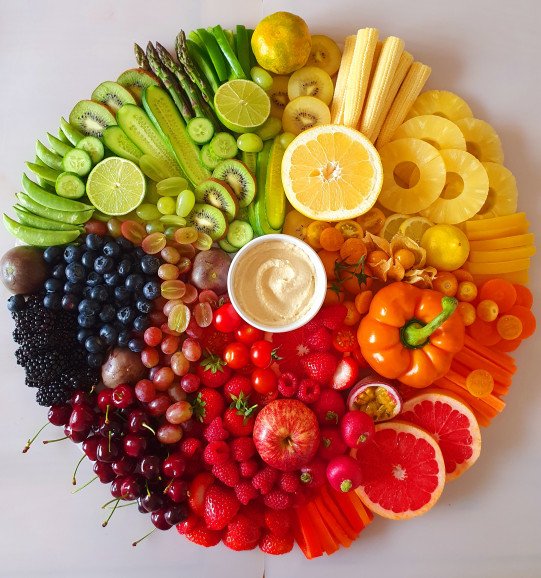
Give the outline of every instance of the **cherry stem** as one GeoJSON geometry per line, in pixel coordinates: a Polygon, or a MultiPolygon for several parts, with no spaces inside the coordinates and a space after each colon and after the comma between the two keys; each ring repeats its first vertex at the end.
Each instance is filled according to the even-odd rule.
{"type": "Polygon", "coordinates": [[[85,488],[97,479],[98,479],[98,476],[95,476],[87,482],[82,486],[72,491],[72,494],[74,494],[84,489],[85,488]]]}
{"type": "MultiPolygon", "coordinates": [[[[114,509],[119,508],[129,507],[134,505],[137,504],[137,501],[134,501],[116,506],[112,508],[114,509]]],[[[111,509],[110,505],[105,505],[101,507],[104,509],[111,509]]],[[[115,501],[114,499],[113,502],[115,501]]]]}
{"type": "Polygon", "coordinates": [[[110,406],[108,404],[106,407],[105,418],[105,422],[103,423],[108,424],[109,422],[109,410],[110,406]]]}
{"type": "Polygon", "coordinates": [[[141,538],[133,542],[132,545],[134,547],[136,546],[142,541],[148,537],[157,530],[154,528],[144,536],[141,538]]]}
{"type": "Polygon", "coordinates": [[[44,440],[42,443],[44,444],[55,443],[69,438],[69,436],[65,436],[63,437],[51,440],[44,440]]]}
{"type": "Polygon", "coordinates": [[[77,464],[73,473],[72,480],[72,485],[77,485],[76,476],[78,469],[83,460],[86,458],[86,454],[84,454],[80,459],[77,464]]]}
{"type": "Polygon", "coordinates": [[[50,422],[47,422],[42,426],[32,438],[28,440],[22,451],[22,453],[27,453],[30,448],[32,444],[43,430],[48,426],[50,422]]]}
{"type": "Polygon", "coordinates": [[[142,426],[149,430],[154,435],[156,435],[156,431],[148,424],[147,423],[143,423],[142,426]]]}
{"type": "Polygon", "coordinates": [[[109,515],[106,520],[102,523],[102,527],[106,527],[108,524],[111,518],[118,506],[120,502],[120,498],[118,498],[115,503],[115,504],[111,510],[110,514],[109,515]]]}

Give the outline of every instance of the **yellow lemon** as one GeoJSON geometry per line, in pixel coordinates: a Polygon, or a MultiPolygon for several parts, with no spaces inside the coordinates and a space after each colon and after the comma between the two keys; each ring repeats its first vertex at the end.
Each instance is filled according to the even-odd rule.
{"type": "Polygon", "coordinates": [[[281,11],[272,14],[262,19],[255,28],[251,42],[252,50],[260,66],[267,70],[280,75],[289,74],[305,65],[311,53],[311,36],[306,22],[298,16],[288,12],[281,11]]]}
{"type": "Polygon", "coordinates": [[[421,239],[421,246],[426,252],[426,264],[435,268],[440,271],[453,271],[460,268],[468,258],[470,247],[468,239],[462,230],[452,225],[442,224],[437,224],[426,230],[421,239]]]}

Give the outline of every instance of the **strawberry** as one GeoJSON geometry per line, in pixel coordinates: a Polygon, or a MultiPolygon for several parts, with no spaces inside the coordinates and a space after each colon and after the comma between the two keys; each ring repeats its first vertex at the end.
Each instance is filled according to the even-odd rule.
{"type": "Polygon", "coordinates": [[[277,510],[285,510],[291,507],[293,501],[291,495],[281,490],[274,490],[263,496],[264,504],[269,508],[277,510]]]}
{"type": "Polygon", "coordinates": [[[189,531],[184,534],[187,539],[192,542],[201,546],[207,547],[211,547],[217,545],[220,541],[222,537],[222,532],[213,531],[205,527],[203,523],[194,529],[189,531]]]}
{"type": "Polygon", "coordinates": [[[176,525],[177,530],[179,534],[183,535],[190,531],[194,530],[197,526],[201,524],[201,519],[196,515],[192,513],[184,520],[176,525]]]}
{"type": "Polygon", "coordinates": [[[290,372],[284,372],[279,376],[278,381],[278,390],[280,394],[284,397],[288,398],[295,397],[297,393],[299,382],[298,377],[294,373],[290,372]]]}
{"type": "Polygon", "coordinates": [[[272,337],[272,343],[278,350],[281,358],[278,364],[282,372],[292,371],[294,372],[298,370],[298,364],[301,359],[312,351],[307,342],[310,334],[304,327],[288,332],[278,333],[274,333],[272,337]]]}
{"type": "Polygon", "coordinates": [[[359,363],[352,357],[344,357],[338,364],[331,381],[331,386],[333,389],[341,391],[352,387],[357,380],[359,373],[359,363]]]}
{"type": "Polygon", "coordinates": [[[256,524],[248,516],[239,513],[227,526],[223,540],[224,545],[233,550],[237,551],[250,550],[255,548],[258,544],[260,536],[260,531],[256,524]]]}
{"type": "Polygon", "coordinates": [[[235,462],[230,461],[223,464],[217,464],[212,467],[212,474],[220,481],[225,485],[231,487],[236,486],[239,481],[240,477],[240,472],[239,467],[235,462]]]}
{"type": "Polygon", "coordinates": [[[321,325],[331,330],[336,330],[341,327],[347,314],[347,307],[342,304],[334,304],[322,307],[318,313],[310,323],[310,325],[321,325]]]}
{"type": "Polygon", "coordinates": [[[214,465],[223,464],[230,460],[230,452],[228,444],[224,441],[210,441],[205,448],[203,454],[203,459],[207,464],[214,465]]]}
{"type": "Polygon", "coordinates": [[[224,333],[217,331],[211,325],[204,333],[200,341],[202,349],[207,351],[212,354],[220,356],[222,355],[225,347],[227,345],[235,340],[235,336],[234,332],[228,333],[224,333]]]}
{"type": "Polygon", "coordinates": [[[202,443],[200,439],[193,437],[188,437],[183,439],[180,443],[180,452],[185,458],[190,459],[200,455],[202,451],[202,443]]]}
{"type": "Polygon", "coordinates": [[[230,378],[224,385],[224,392],[226,399],[232,401],[232,396],[239,397],[242,392],[246,398],[252,391],[252,385],[250,379],[244,375],[240,375],[237,373],[230,378]]]}
{"type": "Polygon", "coordinates": [[[332,335],[325,327],[321,326],[315,329],[314,331],[309,333],[307,337],[306,342],[308,346],[312,352],[321,352],[330,351],[332,347],[332,335]]]}
{"type": "Polygon", "coordinates": [[[241,513],[253,520],[256,525],[260,528],[265,528],[264,514],[264,510],[262,505],[259,500],[254,500],[247,505],[241,509],[241,513]]]}
{"type": "Polygon", "coordinates": [[[192,511],[197,515],[202,516],[204,511],[204,501],[207,491],[211,487],[215,480],[214,476],[208,472],[202,472],[195,476],[191,483],[190,481],[188,503],[192,511]]]}
{"type": "Polygon", "coordinates": [[[229,409],[227,409],[224,415],[224,424],[227,430],[234,436],[247,436],[251,434],[254,426],[255,418],[255,411],[258,404],[250,404],[248,398],[241,392],[238,397],[232,396],[232,402],[229,409]]]}
{"type": "Polygon", "coordinates": [[[328,461],[335,457],[346,453],[347,446],[342,437],[340,431],[337,427],[324,427],[320,430],[321,442],[318,454],[323,460],[328,461]]]}
{"type": "Polygon", "coordinates": [[[343,398],[338,391],[330,389],[324,389],[321,393],[319,400],[317,400],[311,408],[315,413],[320,425],[337,425],[346,411],[346,406],[343,398]]]}
{"type": "Polygon", "coordinates": [[[233,491],[233,490],[214,484],[206,492],[204,503],[204,519],[208,529],[213,530],[223,530],[239,511],[240,504],[233,491]]]}
{"type": "Polygon", "coordinates": [[[205,439],[209,442],[216,441],[221,441],[225,440],[229,437],[229,433],[224,427],[223,421],[221,417],[215,417],[205,429],[204,434],[205,439]]]}
{"type": "Polygon", "coordinates": [[[335,373],[339,360],[333,353],[325,352],[318,353],[311,353],[305,356],[301,360],[301,364],[307,377],[324,384],[329,383],[335,373]]]}
{"type": "Polygon", "coordinates": [[[259,492],[252,485],[249,481],[243,480],[236,484],[234,489],[236,494],[237,498],[241,504],[246,505],[251,501],[255,499],[259,496],[259,492]]]}
{"type": "Polygon", "coordinates": [[[300,489],[301,483],[299,479],[298,475],[292,472],[283,472],[280,476],[279,484],[281,489],[287,493],[294,493],[300,489]]]}
{"type": "Polygon", "coordinates": [[[222,386],[231,378],[232,372],[231,368],[218,356],[210,354],[201,361],[196,367],[196,374],[200,377],[202,385],[212,388],[217,388],[222,386]]]}
{"type": "Polygon", "coordinates": [[[281,536],[271,533],[265,533],[262,537],[259,543],[260,550],[265,553],[273,555],[279,555],[288,553],[293,549],[294,543],[294,539],[291,533],[281,536]]]}
{"type": "MultiPolygon", "coordinates": [[[[195,417],[201,422],[207,425],[216,417],[221,416],[225,407],[224,399],[220,392],[216,391],[215,389],[204,387],[198,393],[196,397],[192,400],[192,404],[195,417]]],[[[193,420],[189,420],[187,423],[193,420]]]]}
{"type": "Polygon", "coordinates": [[[269,493],[272,489],[275,484],[278,480],[279,475],[279,471],[269,466],[265,466],[265,467],[254,475],[252,481],[253,486],[257,489],[264,495],[269,493]]]}
{"type": "Polygon", "coordinates": [[[301,401],[306,404],[310,404],[315,403],[319,399],[321,392],[320,384],[316,381],[312,379],[307,379],[305,378],[301,380],[297,394],[297,398],[301,401]]]}
{"type": "Polygon", "coordinates": [[[242,437],[234,438],[230,443],[230,448],[233,459],[239,462],[244,462],[248,460],[254,456],[256,452],[254,442],[252,437],[245,436],[247,437],[242,437]]]}
{"type": "Polygon", "coordinates": [[[266,508],[265,511],[265,525],[272,534],[279,536],[283,536],[289,533],[293,522],[292,517],[291,510],[277,510],[266,508]]]}
{"type": "Polygon", "coordinates": [[[261,394],[257,392],[253,392],[251,401],[256,404],[260,407],[262,407],[277,399],[279,394],[278,389],[276,389],[266,394],[261,394]]]}
{"type": "MultiPolygon", "coordinates": [[[[240,465],[241,476],[244,478],[253,478],[257,472],[259,468],[258,463],[253,459],[249,459],[249,460],[241,462],[240,465]]],[[[237,439],[242,439],[241,437],[237,439]]]]}

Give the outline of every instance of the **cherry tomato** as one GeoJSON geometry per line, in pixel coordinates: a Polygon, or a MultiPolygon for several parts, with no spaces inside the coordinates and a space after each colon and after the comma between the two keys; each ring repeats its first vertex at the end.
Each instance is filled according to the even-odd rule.
{"type": "Polygon", "coordinates": [[[223,357],[228,366],[234,369],[240,369],[246,366],[250,360],[250,352],[246,344],[238,342],[234,342],[227,345],[224,350],[223,357]]]}
{"type": "Polygon", "coordinates": [[[359,346],[353,349],[352,354],[352,355],[358,363],[360,369],[369,368],[370,366],[362,354],[361,350],[359,346]]]}
{"type": "Polygon", "coordinates": [[[276,357],[276,353],[272,343],[264,340],[258,340],[251,346],[250,355],[251,362],[257,367],[264,368],[268,367],[276,357]]]}
{"type": "Polygon", "coordinates": [[[254,390],[259,393],[265,395],[274,392],[277,388],[277,384],[278,382],[276,374],[269,368],[256,368],[252,374],[251,379],[254,390]]]}
{"type": "Polygon", "coordinates": [[[357,339],[356,334],[351,327],[343,326],[333,332],[333,339],[332,343],[334,348],[338,351],[343,353],[346,352],[351,352],[358,348],[358,343],[357,339]]]}
{"type": "Polygon", "coordinates": [[[213,322],[216,329],[221,332],[226,333],[236,331],[241,325],[243,321],[231,303],[226,303],[218,308],[215,312],[213,322]]]}
{"type": "Polygon", "coordinates": [[[235,336],[237,340],[247,345],[251,345],[257,341],[264,339],[264,332],[254,327],[247,323],[243,323],[235,332],[235,336]]]}

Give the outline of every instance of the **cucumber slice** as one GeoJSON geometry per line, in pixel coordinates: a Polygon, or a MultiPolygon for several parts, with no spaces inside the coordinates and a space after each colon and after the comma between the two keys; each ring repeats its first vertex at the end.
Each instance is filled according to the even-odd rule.
{"type": "Polygon", "coordinates": [[[214,69],[201,48],[196,43],[189,39],[186,39],[186,47],[190,57],[196,66],[199,74],[205,77],[213,91],[216,92],[220,85],[214,69]]]}
{"type": "Polygon", "coordinates": [[[62,157],[49,149],[42,143],[38,140],[35,147],[36,154],[41,161],[47,166],[55,170],[62,170],[62,157]]]}
{"type": "Polygon", "coordinates": [[[217,167],[222,160],[214,155],[211,150],[209,144],[205,144],[202,148],[200,152],[200,157],[201,161],[208,169],[213,170],[217,167]]]}
{"type": "Polygon", "coordinates": [[[70,150],[73,148],[73,147],[51,134],[47,132],[47,136],[51,147],[56,153],[62,157],[70,150]]]}
{"type": "Polygon", "coordinates": [[[226,238],[231,245],[237,249],[242,247],[254,238],[254,232],[249,223],[239,220],[234,220],[229,225],[229,226],[226,238]]]}
{"type": "Polygon", "coordinates": [[[85,135],[67,121],[63,117],[62,116],[60,120],[61,129],[63,133],[67,138],[74,147],[85,135]]]}
{"type": "Polygon", "coordinates": [[[152,86],[147,88],[143,94],[143,104],[153,122],[162,132],[173,150],[178,162],[184,172],[181,176],[187,176],[188,180],[195,186],[210,177],[210,172],[200,163],[198,147],[193,143],[188,134],[183,120],[179,113],[177,108],[168,93],[160,87],[152,86]]]}
{"type": "Polygon", "coordinates": [[[219,245],[221,249],[228,253],[234,253],[238,251],[238,248],[233,246],[232,244],[228,242],[226,237],[226,239],[222,239],[218,241],[218,245],[219,245]]]}
{"type": "Polygon", "coordinates": [[[119,157],[124,158],[138,164],[138,159],[142,156],[143,152],[131,141],[123,130],[118,125],[106,128],[102,136],[105,146],[112,152],[119,157]]]}
{"type": "Polygon", "coordinates": [[[216,133],[209,144],[211,153],[215,156],[221,159],[229,159],[235,157],[238,152],[238,148],[236,140],[230,133],[224,132],[216,133]]]}
{"type": "Polygon", "coordinates": [[[48,230],[57,230],[72,231],[76,230],[76,226],[55,220],[49,219],[32,213],[21,206],[15,205],[13,208],[21,224],[31,227],[48,230]]]}
{"type": "Polygon", "coordinates": [[[27,195],[37,203],[38,203],[54,210],[74,212],[82,212],[90,210],[93,210],[94,207],[81,202],[60,197],[58,195],[46,191],[29,179],[26,174],[23,174],[22,181],[23,189],[27,195]]]}
{"type": "Polygon", "coordinates": [[[88,175],[92,168],[92,160],[90,156],[86,151],[77,148],[71,150],[64,156],[62,164],[64,171],[74,173],[80,176],[84,176],[88,175]]]}
{"type": "Polygon", "coordinates": [[[229,71],[228,66],[216,39],[210,32],[205,29],[201,28],[197,29],[197,33],[201,40],[212,63],[220,82],[224,82],[228,79],[229,71]]]}
{"type": "Polygon", "coordinates": [[[270,150],[266,176],[264,192],[264,206],[266,219],[270,227],[275,230],[281,230],[285,219],[286,209],[286,197],[281,176],[281,169],[282,161],[285,151],[280,142],[280,137],[276,137],[270,150]]]}
{"type": "MultiPolygon", "coordinates": [[[[126,104],[117,112],[117,120],[119,125],[131,141],[145,154],[149,154],[165,162],[168,168],[168,177],[173,176],[184,176],[180,167],[170,149],[145,111],[136,105],[126,104]]],[[[153,87],[159,90],[159,87],[153,87]]]]}
{"type": "Polygon", "coordinates": [[[214,134],[214,127],[211,121],[204,117],[195,117],[189,121],[186,128],[189,136],[196,144],[200,145],[208,143],[212,138],[214,134]]]}
{"type": "Polygon", "coordinates": [[[80,231],[77,229],[70,231],[50,230],[38,229],[24,225],[15,221],[4,214],[3,219],[4,225],[8,232],[28,245],[44,247],[56,245],[63,245],[73,242],[80,235],[80,231]]]}
{"type": "Polygon", "coordinates": [[[20,205],[33,214],[52,220],[58,220],[64,223],[75,225],[83,224],[91,218],[93,213],[93,210],[75,212],[61,211],[47,207],[33,200],[27,195],[23,193],[18,193],[16,196],[20,205]]]}
{"type": "Polygon", "coordinates": [[[247,79],[250,77],[245,75],[244,71],[236,56],[226,35],[223,29],[220,25],[212,27],[212,34],[222,52],[232,71],[233,78],[240,79],[247,79]]]}
{"type": "Polygon", "coordinates": [[[236,56],[244,72],[246,78],[250,78],[250,48],[248,32],[244,25],[236,25],[236,56]]]}
{"type": "Polygon", "coordinates": [[[101,161],[104,157],[104,146],[102,142],[99,138],[91,136],[87,136],[82,139],[77,143],[76,148],[84,151],[88,153],[91,159],[93,165],[94,165],[101,161]]]}
{"type": "Polygon", "coordinates": [[[54,184],[61,171],[53,169],[45,165],[31,162],[26,162],[27,167],[36,175],[41,178],[50,183],[54,184]]]}
{"type": "Polygon", "coordinates": [[[69,172],[62,172],[56,180],[55,187],[56,192],[59,196],[71,199],[77,199],[83,197],[85,194],[85,183],[77,174],[69,172]]]}

